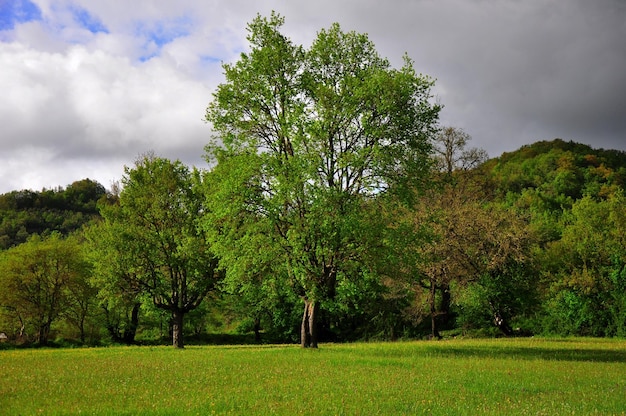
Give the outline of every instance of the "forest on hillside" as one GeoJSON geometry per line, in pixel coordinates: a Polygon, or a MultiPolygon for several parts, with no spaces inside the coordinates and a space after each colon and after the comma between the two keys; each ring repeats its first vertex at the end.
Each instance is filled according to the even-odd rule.
{"type": "MultiPolygon", "coordinates": [[[[441,153],[429,177],[430,186],[409,206],[390,208],[387,227],[404,227],[402,241],[389,241],[389,245],[397,245],[393,260],[381,259],[378,271],[346,278],[321,308],[320,339],[336,341],[409,338],[467,335],[543,335],[626,336],[626,206],[623,193],[626,182],[626,152],[591,148],[582,144],[557,140],[539,142],[468,167],[463,163],[473,160],[464,140],[455,150],[450,173],[441,153]]],[[[125,270],[112,270],[113,252],[103,252],[99,239],[114,251],[108,211],[120,206],[128,187],[121,194],[108,192],[99,183],[86,179],[56,190],[14,191],[0,196],[0,328],[15,344],[53,341],[91,344],[157,342],[171,336],[171,313],[156,306],[148,293],[123,274],[132,272],[132,264],[125,270]]],[[[202,291],[202,303],[188,314],[183,328],[188,337],[197,341],[214,339],[217,333],[258,342],[295,342],[299,339],[302,299],[288,276],[272,275],[276,270],[249,270],[249,279],[232,281],[217,271],[202,291]]],[[[127,171],[127,177],[153,164],[176,167],[192,177],[190,170],[178,163],[151,156],[127,171]]],[[[447,132],[468,139],[458,128],[447,132]]],[[[122,224],[119,232],[130,231],[131,224],[122,224]]]]}
{"type": "Polygon", "coordinates": [[[432,101],[433,79],[416,73],[408,56],[400,69],[378,55],[367,35],[344,31],[336,24],[320,32],[307,50],[279,33],[284,19],[273,13],[269,18],[258,16],[247,27],[251,50],[234,63],[223,65],[225,81],[218,86],[205,114],[213,133],[204,149],[208,168],[200,169],[147,152],[124,170],[121,182],[109,191],[89,178],[55,190],[9,192],[0,196],[0,330],[10,342],[22,344],[77,343],[84,344],[158,342],[168,337],[175,347],[182,348],[186,339],[206,340],[227,334],[258,342],[297,342],[304,347],[317,347],[318,342],[479,335],[518,335],[543,334],[626,337],[626,152],[599,149],[559,139],[534,143],[489,160],[484,150],[470,147],[471,137],[460,128],[439,126],[440,105],[432,101]]]}

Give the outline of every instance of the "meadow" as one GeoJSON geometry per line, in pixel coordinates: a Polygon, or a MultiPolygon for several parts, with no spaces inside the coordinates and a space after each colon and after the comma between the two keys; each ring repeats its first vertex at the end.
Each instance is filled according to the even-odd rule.
{"type": "Polygon", "coordinates": [[[5,415],[56,414],[134,415],[141,414],[168,415],[183,414],[284,415],[307,414],[332,415],[522,415],[599,415],[626,414],[626,340],[517,338],[511,339],[425,341],[386,343],[323,344],[316,351],[291,345],[251,346],[189,346],[182,350],[166,347],[115,347],[60,349],[22,349],[0,350],[0,413],[5,415]]]}

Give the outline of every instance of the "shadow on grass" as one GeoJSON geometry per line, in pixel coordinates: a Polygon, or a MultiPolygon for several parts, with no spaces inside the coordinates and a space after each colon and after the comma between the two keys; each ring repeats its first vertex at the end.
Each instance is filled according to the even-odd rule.
{"type": "Polygon", "coordinates": [[[626,350],[594,349],[554,348],[546,348],[537,346],[527,347],[471,347],[467,346],[461,347],[440,346],[436,347],[428,348],[428,352],[438,356],[447,357],[467,357],[486,358],[509,359],[537,360],[560,361],[591,362],[618,363],[626,363],[626,350]]]}
{"type": "MultiPolygon", "coordinates": [[[[290,343],[282,339],[269,337],[263,337],[260,341],[256,341],[253,334],[211,333],[213,334],[189,335],[184,337],[184,344],[187,346],[196,346],[215,345],[219,346],[232,345],[248,345],[252,346],[257,345],[290,343]]],[[[136,345],[159,346],[171,345],[172,339],[168,337],[150,340],[143,339],[136,342],[136,345]]]]}
{"type": "MultiPolygon", "coordinates": [[[[80,343],[80,341],[59,339],[54,341],[50,341],[44,345],[33,342],[23,342],[19,343],[11,342],[0,342],[0,351],[4,350],[23,349],[50,349],[73,348],[118,346],[172,346],[172,341],[171,337],[153,338],[139,338],[130,344],[118,343],[106,339],[95,343],[80,343]]],[[[254,346],[284,344],[293,344],[293,341],[287,340],[281,338],[268,336],[263,337],[260,341],[256,340],[253,334],[212,333],[214,334],[190,335],[184,337],[184,346],[254,346]]]]}

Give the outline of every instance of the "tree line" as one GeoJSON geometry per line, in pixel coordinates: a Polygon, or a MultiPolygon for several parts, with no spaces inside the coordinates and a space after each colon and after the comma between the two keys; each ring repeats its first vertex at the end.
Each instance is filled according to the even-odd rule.
{"type": "Polygon", "coordinates": [[[301,343],[302,347],[317,347],[319,340],[389,339],[475,333],[513,335],[550,333],[602,336],[626,336],[626,208],[623,191],[626,181],[626,153],[562,141],[539,142],[490,160],[484,150],[469,147],[471,137],[459,128],[438,126],[440,108],[430,93],[434,80],[416,73],[408,56],[399,70],[379,55],[366,35],[344,31],[336,24],[319,32],[309,49],[295,44],[280,32],[282,16],[256,17],[248,26],[249,49],[235,64],[224,64],[225,82],[218,87],[205,115],[214,132],[204,151],[210,169],[198,169],[148,153],[126,168],[120,185],[111,191],[88,179],[54,191],[19,191],[0,196],[3,250],[0,254],[0,329],[13,339],[47,344],[51,334],[84,343],[125,342],[169,336],[176,347],[184,347],[184,334],[198,337],[210,331],[236,331],[253,334],[256,341],[301,343]],[[72,220],[63,228],[55,215],[72,220]]]}

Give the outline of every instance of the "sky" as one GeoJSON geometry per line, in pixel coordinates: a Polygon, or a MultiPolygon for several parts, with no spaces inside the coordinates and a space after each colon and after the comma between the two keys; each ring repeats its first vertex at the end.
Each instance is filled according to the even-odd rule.
{"type": "Polygon", "coordinates": [[[140,155],[150,152],[200,168],[208,168],[203,149],[213,131],[203,118],[216,87],[224,81],[222,63],[234,63],[248,48],[246,25],[258,14],[268,17],[273,9],[285,18],[283,33],[296,43],[308,47],[318,32],[337,21],[343,30],[367,33],[381,56],[388,58],[394,67],[401,67],[404,53],[413,59],[416,71],[436,79],[432,92],[443,107],[440,117],[441,125],[461,128],[472,137],[471,145],[485,149],[492,158],[534,142],[556,138],[588,144],[595,148],[626,150],[626,0],[316,0],[0,0],[0,193],[25,189],[37,190],[62,187],[87,177],[109,188],[123,177],[124,166],[131,166],[140,155]]]}

